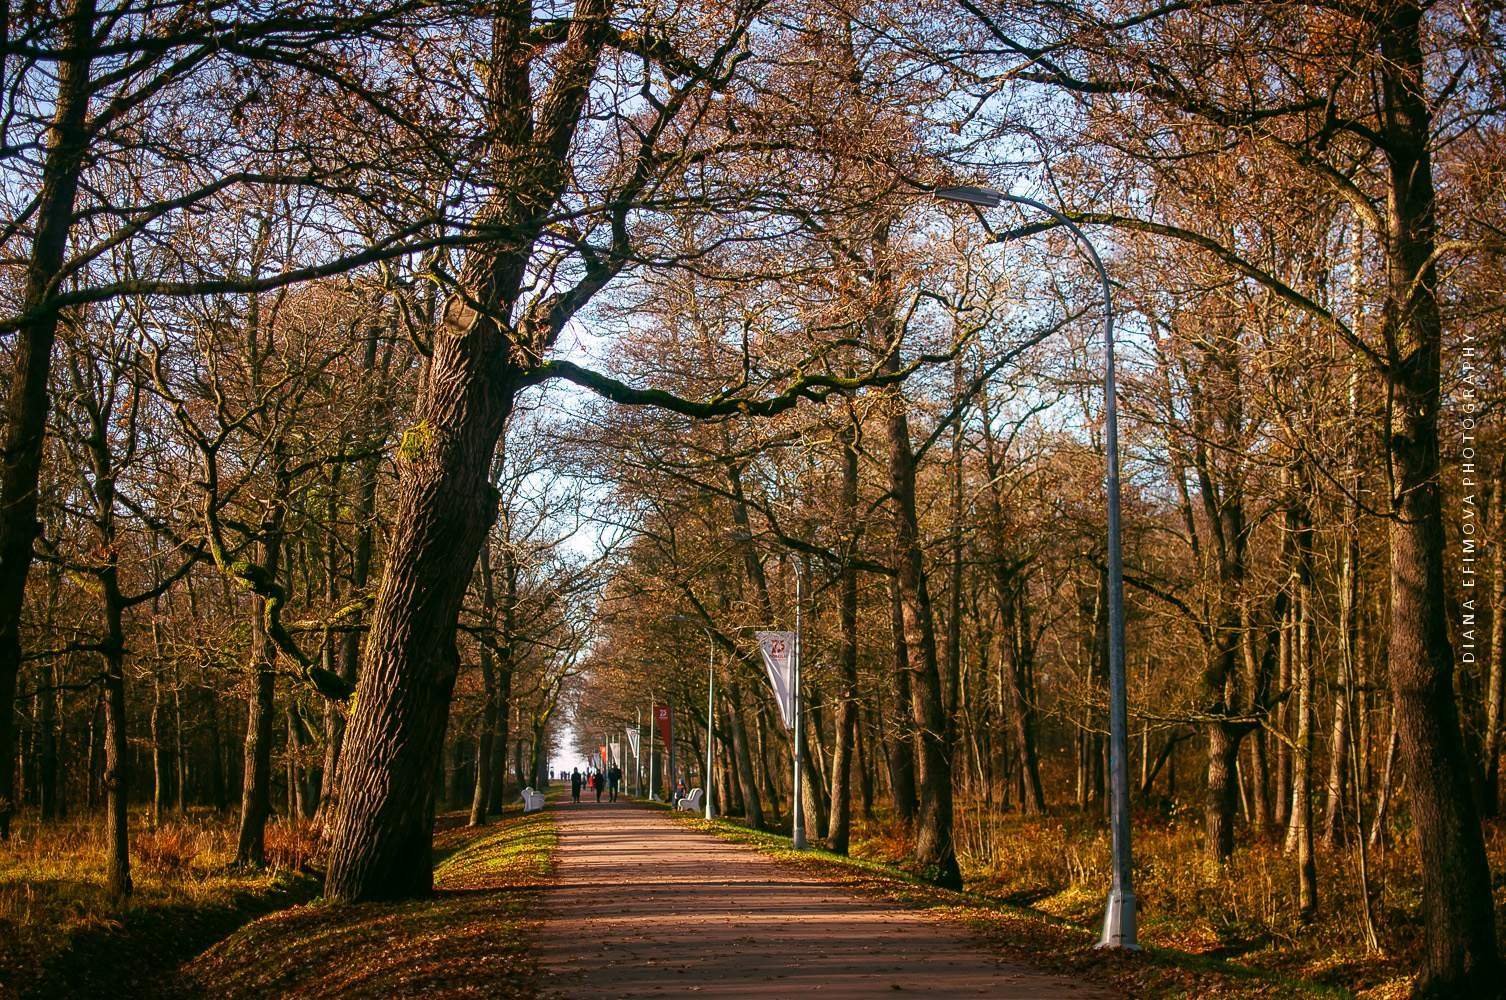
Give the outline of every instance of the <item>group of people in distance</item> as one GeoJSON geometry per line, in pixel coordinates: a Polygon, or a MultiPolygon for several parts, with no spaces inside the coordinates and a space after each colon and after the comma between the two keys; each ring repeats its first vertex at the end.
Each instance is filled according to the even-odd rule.
{"type": "Polygon", "coordinates": [[[615,802],[622,776],[621,768],[614,764],[605,772],[590,768],[584,777],[578,767],[573,769],[570,777],[572,800],[573,804],[580,804],[583,786],[594,793],[596,802],[600,803],[604,792],[609,793],[609,802],[615,802]]]}

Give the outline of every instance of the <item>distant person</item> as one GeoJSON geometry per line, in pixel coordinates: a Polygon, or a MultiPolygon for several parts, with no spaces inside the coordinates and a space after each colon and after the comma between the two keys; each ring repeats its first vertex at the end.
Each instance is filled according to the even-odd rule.
{"type": "Polygon", "coordinates": [[[572,799],[574,804],[579,804],[581,799],[582,777],[578,768],[572,770],[571,777],[571,787],[572,799]]]}
{"type": "Polygon", "coordinates": [[[609,801],[615,803],[622,774],[620,767],[614,764],[608,772],[608,779],[610,795],[609,801]]]}
{"type": "Polygon", "coordinates": [[[685,798],[688,793],[684,779],[682,778],[677,780],[672,799],[672,804],[677,805],[681,799],[685,798]]]}
{"type": "Polygon", "coordinates": [[[601,802],[603,792],[605,791],[606,780],[602,772],[598,771],[595,774],[594,788],[595,799],[598,804],[601,802]]]}

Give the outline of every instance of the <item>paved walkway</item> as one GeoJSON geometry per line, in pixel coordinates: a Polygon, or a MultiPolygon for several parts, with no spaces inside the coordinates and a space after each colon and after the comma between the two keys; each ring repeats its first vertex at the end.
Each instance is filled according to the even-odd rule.
{"type": "Polygon", "coordinates": [[[728,997],[793,997],[808,993],[845,998],[920,994],[940,997],[1047,998],[1110,997],[1113,993],[993,959],[961,929],[924,914],[864,898],[784,866],[751,848],[695,832],[651,809],[620,803],[550,804],[558,814],[561,842],[555,883],[546,892],[539,947],[545,994],[574,998],[643,997],[688,994],[728,997]]]}

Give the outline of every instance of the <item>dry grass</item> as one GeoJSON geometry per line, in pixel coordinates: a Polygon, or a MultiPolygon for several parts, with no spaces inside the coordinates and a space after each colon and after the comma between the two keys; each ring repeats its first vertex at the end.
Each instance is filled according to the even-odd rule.
{"type": "MultiPolygon", "coordinates": [[[[1363,928],[1357,852],[1352,844],[1318,852],[1319,915],[1309,924],[1298,918],[1296,861],[1282,851],[1280,843],[1243,836],[1241,845],[1227,864],[1221,866],[1206,859],[1200,816],[1189,812],[1169,817],[1138,817],[1134,832],[1135,874],[1142,942],[1150,946],[1317,986],[1378,998],[1406,995],[1421,944],[1420,889],[1415,845],[1402,834],[1389,846],[1368,852],[1372,911],[1381,951],[1369,950],[1363,928]]],[[[988,816],[962,802],[958,815],[958,844],[969,889],[992,899],[1091,929],[1099,922],[1109,879],[1109,838],[1105,823],[1073,812],[1044,817],[988,816]]],[[[854,838],[854,855],[888,864],[902,864],[912,851],[902,829],[878,823],[861,825],[854,838]]],[[[1486,829],[1494,873],[1506,872],[1506,829],[1497,823],[1486,829]]],[[[1497,878],[1498,902],[1506,903],[1506,884],[1497,878]]]]}
{"type": "Polygon", "coordinates": [[[432,997],[532,997],[534,968],[528,947],[532,895],[528,890],[548,878],[557,837],[550,812],[509,819],[501,825],[480,830],[454,829],[442,831],[436,844],[444,858],[435,867],[436,895],[426,900],[334,906],[313,903],[276,913],[250,924],[194,961],[185,971],[195,992],[218,998],[296,997],[301,998],[352,998],[402,995],[432,997]]]}
{"type": "Polygon", "coordinates": [[[133,895],[123,902],[111,898],[106,889],[106,854],[102,824],[92,815],[43,826],[24,816],[9,842],[0,847],[0,995],[79,995],[100,990],[116,996],[152,992],[174,966],[258,913],[312,896],[318,885],[308,873],[314,843],[307,830],[276,822],[268,827],[269,869],[245,872],[228,866],[234,855],[234,826],[231,818],[205,813],[147,828],[142,815],[132,833],[133,895]]]}

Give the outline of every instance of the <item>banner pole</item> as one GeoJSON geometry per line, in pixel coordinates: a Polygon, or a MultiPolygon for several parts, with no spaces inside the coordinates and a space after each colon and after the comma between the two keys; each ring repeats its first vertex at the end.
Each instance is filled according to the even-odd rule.
{"type": "Polygon", "coordinates": [[[713,765],[713,753],[715,722],[715,645],[710,640],[710,632],[707,628],[709,649],[708,674],[707,750],[705,774],[704,778],[705,812],[704,819],[711,820],[714,814],[713,802],[714,790],[714,783],[712,775],[713,765]]]}
{"type": "Polygon", "coordinates": [[[795,636],[794,648],[793,693],[792,719],[794,724],[793,792],[792,815],[792,847],[798,851],[806,848],[802,787],[803,733],[800,689],[803,654],[802,629],[802,608],[804,593],[804,575],[797,560],[794,564],[796,579],[795,636]]]}

